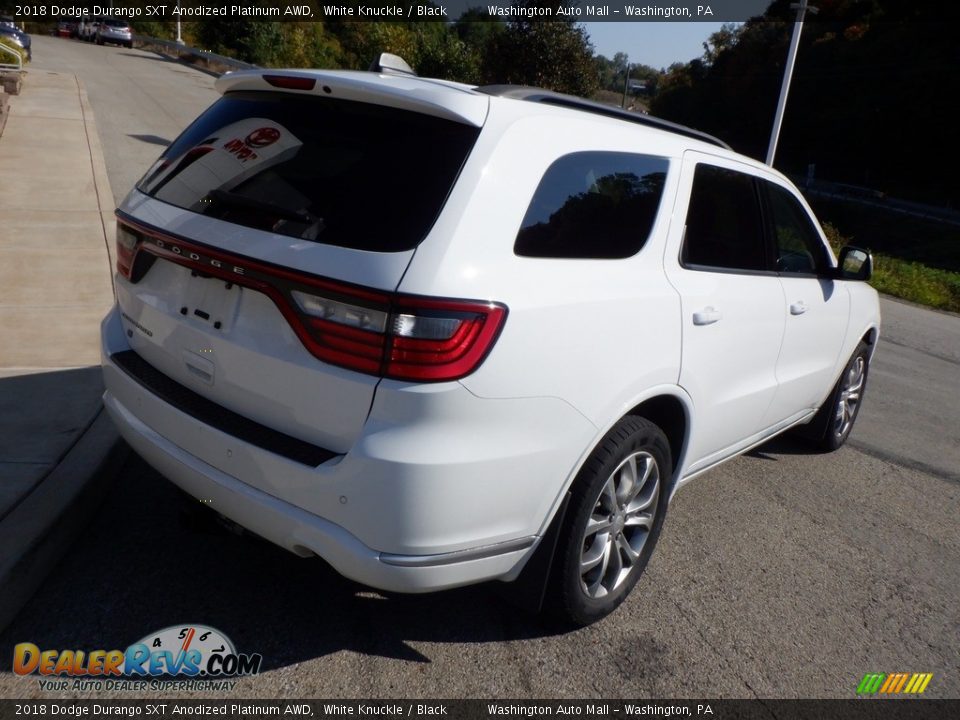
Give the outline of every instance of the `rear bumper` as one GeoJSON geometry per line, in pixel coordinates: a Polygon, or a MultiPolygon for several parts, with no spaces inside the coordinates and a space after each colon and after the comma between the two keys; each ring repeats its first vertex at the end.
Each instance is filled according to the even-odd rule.
{"type": "Polygon", "coordinates": [[[160,473],[211,508],[270,541],[300,555],[319,555],[344,576],[373,587],[400,592],[427,592],[493,579],[515,579],[546,527],[581,453],[596,429],[565,403],[555,399],[513,400],[480,400],[456,383],[419,388],[397,383],[379,390],[366,426],[350,451],[312,468],[220,431],[159,398],[119,368],[109,357],[129,348],[116,309],[103,322],[104,404],[125,440],[160,473]]]}
{"type": "Polygon", "coordinates": [[[104,397],[105,406],[126,441],[152,466],[189,494],[204,501],[220,513],[267,540],[300,555],[317,554],[344,576],[370,586],[396,592],[424,592],[443,589],[508,575],[523,562],[533,547],[536,538],[520,539],[519,543],[505,543],[481,549],[488,555],[458,562],[457,553],[446,556],[412,556],[386,555],[368,547],[342,527],[258,490],[190,455],[163,438],[138,419],[108,391],[104,397]]]}

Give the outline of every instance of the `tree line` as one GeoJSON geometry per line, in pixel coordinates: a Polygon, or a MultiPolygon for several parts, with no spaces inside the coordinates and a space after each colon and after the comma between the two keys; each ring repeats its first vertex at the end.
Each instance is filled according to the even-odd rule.
{"type": "MultiPolygon", "coordinates": [[[[261,20],[212,18],[182,23],[186,43],[263,66],[365,69],[380,52],[394,52],[409,62],[419,74],[480,85],[506,83],[538,86],[576,95],[617,102],[628,78],[643,83],[644,104],[652,114],[712,133],[747,155],[764,159],[795,16],[790,0],[773,0],[764,14],[739,25],[727,25],[707,39],[701,57],[661,69],[630,63],[623,52],[609,58],[596,54],[584,27],[571,21],[502,20],[477,7],[453,22],[354,22],[337,18],[306,22],[269,22],[261,20]]],[[[777,156],[777,167],[802,176],[813,165],[817,177],[867,187],[899,197],[960,208],[960,185],[950,180],[957,144],[954,137],[960,81],[960,46],[952,22],[936,22],[939,7],[947,8],[950,0],[812,0],[820,12],[806,19],[777,156]]],[[[135,32],[171,39],[174,23],[135,21],[135,32]]],[[[527,5],[555,4],[555,0],[528,0],[527,5]]]]}
{"type": "MultiPolygon", "coordinates": [[[[477,7],[454,22],[353,22],[337,19],[305,23],[278,23],[238,19],[203,20],[184,24],[187,40],[200,47],[266,66],[365,68],[382,50],[402,55],[420,74],[480,85],[506,83],[540,86],[567,93],[616,101],[610,92],[622,93],[627,78],[641,82],[650,113],[715,134],[743,153],[764,159],[795,16],[790,0],[774,0],[764,14],[739,25],[726,25],[705,42],[702,57],[662,69],[631,63],[623,52],[608,58],[595,53],[585,28],[571,21],[502,20],[477,7]]],[[[887,194],[937,204],[960,206],[960,185],[949,180],[952,164],[932,159],[953,156],[960,73],[960,45],[950,22],[932,22],[939,0],[814,0],[820,14],[807,15],[777,155],[777,167],[804,176],[812,165],[817,177],[872,188],[887,194]]],[[[138,32],[170,36],[170,24],[138,23],[138,32]]]]}
{"type": "MultiPolygon", "coordinates": [[[[960,90],[960,44],[941,0],[813,0],[820,13],[806,16],[775,163],[778,168],[803,177],[812,164],[818,177],[868,188],[884,194],[932,204],[960,207],[960,185],[950,179],[957,158],[956,121],[960,90]]],[[[737,26],[726,26],[708,39],[701,58],[666,69],[651,105],[651,113],[716,134],[741,152],[762,160],[765,156],[796,12],[787,0],[775,0],[764,15],[737,26]]]]}
{"type": "MultiPolygon", "coordinates": [[[[466,12],[454,23],[417,20],[388,22],[359,22],[338,18],[306,22],[274,22],[237,18],[214,18],[182,23],[182,35],[189,45],[263,66],[312,67],[366,69],[380,52],[392,52],[404,58],[420,75],[476,84],[510,83],[542,86],[589,98],[600,86],[598,68],[586,29],[572,22],[503,21],[478,8],[466,12]]],[[[172,37],[172,22],[137,21],[132,23],[136,32],[163,38],[172,37]]],[[[416,5],[433,6],[429,0],[420,0],[416,5]]]]}

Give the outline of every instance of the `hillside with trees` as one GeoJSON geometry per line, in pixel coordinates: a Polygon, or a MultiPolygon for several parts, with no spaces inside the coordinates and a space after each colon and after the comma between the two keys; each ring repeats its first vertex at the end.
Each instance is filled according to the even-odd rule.
{"type": "MultiPolygon", "coordinates": [[[[618,103],[629,70],[631,102],[650,113],[713,133],[746,154],[762,159],[765,155],[795,14],[788,0],[775,0],[764,15],[738,26],[728,25],[710,37],[700,58],[662,70],[629,62],[624,52],[611,58],[595,55],[584,27],[572,22],[503,21],[488,15],[483,7],[469,11],[456,22],[350,22],[338,19],[306,23],[214,19],[183,24],[187,40],[197,46],[266,66],[366,68],[379,51],[401,54],[421,74],[480,84],[510,83],[542,86],[560,91],[618,103]]],[[[953,162],[931,162],[932,157],[955,158],[954,131],[960,81],[960,46],[951,23],[930,21],[940,0],[919,4],[912,0],[814,0],[820,14],[806,18],[776,162],[782,170],[801,176],[814,164],[816,177],[874,189],[886,195],[960,208],[960,185],[949,180],[953,162]]],[[[169,36],[169,23],[137,23],[138,32],[169,36]]]]}
{"type": "MultiPolygon", "coordinates": [[[[956,121],[960,92],[960,43],[950,22],[934,22],[937,2],[918,3],[913,0],[813,0],[820,14],[806,18],[776,160],[779,169],[801,175],[814,163],[817,177],[872,188],[886,195],[960,208],[960,185],[950,179],[957,158],[956,121]]],[[[661,80],[651,107],[651,113],[699,128],[725,139],[737,150],[763,160],[765,156],[795,15],[788,0],[775,0],[764,16],[737,27],[728,26],[710,38],[702,58],[670,68],[661,80]]]]}
{"type": "MultiPolygon", "coordinates": [[[[187,42],[205,50],[220,53],[262,66],[322,67],[365,69],[380,52],[391,52],[401,56],[422,75],[478,84],[507,83],[542,86],[576,95],[591,96],[599,86],[597,66],[585,28],[571,21],[540,22],[518,19],[507,22],[487,14],[486,9],[478,7],[465,13],[456,23],[416,20],[388,22],[354,22],[337,17],[302,23],[220,18],[183,23],[182,30],[187,42]]],[[[171,22],[132,22],[140,34],[166,38],[171,36],[171,22]]],[[[543,4],[546,0],[530,0],[529,5],[543,4]]],[[[429,0],[421,0],[415,4],[433,6],[429,0]]]]}
{"type": "MultiPolygon", "coordinates": [[[[383,50],[401,55],[421,74],[477,84],[511,83],[538,86],[619,104],[627,78],[631,79],[628,106],[716,134],[738,150],[761,160],[765,155],[795,14],[790,0],[774,0],[764,15],[740,25],[729,25],[711,36],[699,58],[661,70],[628,61],[625,52],[610,58],[595,54],[585,27],[572,21],[501,20],[478,6],[454,22],[352,22],[339,18],[304,23],[215,18],[182,23],[186,43],[264,66],[318,67],[364,69],[383,50]]],[[[957,154],[954,131],[960,94],[960,48],[950,10],[945,0],[813,0],[820,13],[806,19],[776,161],[778,168],[802,177],[813,164],[817,178],[868,188],[885,195],[960,209],[960,185],[948,179],[957,154]]],[[[134,21],[137,33],[172,38],[173,22],[134,21]]],[[[527,5],[556,5],[550,0],[528,0],[527,5]]]]}

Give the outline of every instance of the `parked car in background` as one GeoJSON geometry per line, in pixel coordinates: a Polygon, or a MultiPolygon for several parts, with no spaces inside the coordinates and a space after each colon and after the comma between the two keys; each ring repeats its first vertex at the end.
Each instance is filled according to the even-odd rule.
{"type": "Polygon", "coordinates": [[[108,18],[101,21],[98,26],[95,36],[96,43],[100,45],[109,44],[115,44],[124,46],[130,48],[132,47],[132,32],[130,26],[126,21],[108,18]]]}
{"type": "MultiPolygon", "coordinates": [[[[880,324],[878,295],[867,283],[872,263],[868,252],[847,246],[835,257],[808,204],[784,175],[695,130],[536,88],[468,85],[420,78],[389,56],[374,72],[269,69],[227,73],[215,82],[222,97],[189,126],[146,173],[117,210],[116,304],[102,324],[103,403],[127,442],[161,473],[215,511],[300,556],[319,556],[348,578],[389,591],[425,592],[485,581],[536,578],[550,611],[571,623],[590,624],[622,603],[648,563],[674,492],[695,477],[787,430],[800,428],[822,452],[846,442],[860,408],[880,324]]],[[[824,493],[844,478],[824,478],[824,493]]]]}
{"type": "Polygon", "coordinates": [[[55,33],[56,36],[61,37],[72,38],[76,36],[77,21],[60,21],[57,26],[55,33]]]}
{"type": "Polygon", "coordinates": [[[77,27],[77,38],[87,42],[91,42],[95,39],[98,27],[103,18],[96,16],[83,16],[80,20],[77,27]]]}
{"type": "MultiPolygon", "coordinates": [[[[27,60],[32,60],[31,39],[29,34],[17,28],[13,22],[0,22],[0,36],[6,39],[25,51],[27,60]]],[[[1,62],[6,62],[9,60],[2,60],[1,62]]]]}

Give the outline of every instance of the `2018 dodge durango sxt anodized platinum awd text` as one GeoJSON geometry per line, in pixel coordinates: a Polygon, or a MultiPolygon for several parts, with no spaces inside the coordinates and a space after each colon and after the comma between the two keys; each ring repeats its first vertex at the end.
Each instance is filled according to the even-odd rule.
{"type": "Polygon", "coordinates": [[[224,516],[300,556],[320,556],[342,574],[377,589],[418,593],[488,580],[529,579],[536,568],[545,604],[567,622],[590,623],[615,609],[636,582],[654,549],[672,494],[694,476],[792,427],[826,451],[843,445],[857,416],[880,323],[877,294],[866,284],[872,261],[864,250],[845,247],[836,259],[804,199],[784,176],[693,130],[537,89],[470,86],[415,77],[397,59],[383,58],[373,72],[256,70],[225,74],[215,84],[222,95],[151,166],[118,210],[116,304],[101,326],[106,406],[127,442],[158,471],[224,516]]]}

